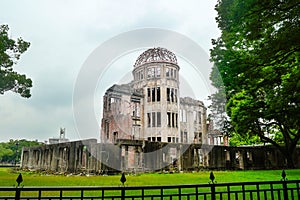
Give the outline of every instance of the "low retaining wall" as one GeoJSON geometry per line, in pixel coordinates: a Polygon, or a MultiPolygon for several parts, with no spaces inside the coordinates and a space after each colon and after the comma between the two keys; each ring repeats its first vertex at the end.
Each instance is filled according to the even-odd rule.
{"type": "MultiPolygon", "coordinates": [[[[119,140],[114,144],[109,144],[97,143],[96,139],[85,140],[25,148],[22,149],[21,164],[21,168],[25,169],[34,170],[50,171],[64,173],[100,173],[98,174],[126,171],[139,172],[165,170],[171,171],[192,170],[198,170],[202,168],[211,169],[281,169],[286,167],[285,159],[277,149],[271,146],[236,147],[203,145],[199,144],[186,144],[172,143],[152,142],[137,140],[119,140]]],[[[296,167],[300,169],[300,148],[297,148],[294,153],[294,162],[296,167]]]]}

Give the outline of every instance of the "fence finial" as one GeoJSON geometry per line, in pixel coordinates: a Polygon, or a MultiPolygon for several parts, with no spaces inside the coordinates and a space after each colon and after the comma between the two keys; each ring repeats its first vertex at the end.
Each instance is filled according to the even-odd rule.
{"type": "Polygon", "coordinates": [[[281,177],[282,175],[282,179],[280,180],[286,181],[287,180],[285,170],[282,170],[281,177]]]}
{"type": "Polygon", "coordinates": [[[125,173],[123,172],[122,171],[122,175],[120,180],[123,185],[123,187],[126,181],[125,173]]]}
{"type": "Polygon", "coordinates": [[[212,171],[211,170],[210,177],[211,183],[215,183],[215,177],[212,171]]]}
{"type": "Polygon", "coordinates": [[[18,184],[19,187],[20,185],[23,181],[22,174],[20,173],[17,178],[16,181],[18,184]]]}

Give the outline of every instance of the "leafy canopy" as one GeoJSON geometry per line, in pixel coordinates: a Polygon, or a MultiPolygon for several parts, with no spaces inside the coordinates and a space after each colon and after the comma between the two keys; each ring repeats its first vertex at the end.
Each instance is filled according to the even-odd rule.
{"type": "Polygon", "coordinates": [[[217,39],[212,40],[213,48],[211,51],[211,59],[215,64],[214,69],[211,75],[213,83],[219,90],[225,89],[227,114],[230,118],[234,130],[241,135],[258,135],[263,142],[267,142],[277,146],[286,155],[292,153],[300,137],[300,65],[299,61],[300,53],[300,2],[295,0],[288,0],[284,1],[278,0],[220,0],[216,6],[218,16],[216,19],[219,27],[222,32],[221,36],[217,39]],[[220,86],[220,80],[216,74],[218,72],[224,85],[220,86]],[[277,138],[281,135],[282,139],[277,138]],[[284,147],[280,146],[284,143],[284,147]]]}
{"type": "Polygon", "coordinates": [[[18,162],[21,157],[22,149],[22,147],[27,147],[36,146],[40,145],[40,143],[36,141],[29,141],[24,139],[18,140],[14,140],[12,139],[7,142],[1,142],[0,145],[0,162],[9,163],[18,162]]]}
{"type": "Polygon", "coordinates": [[[32,81],[24,75],[20,74],[13,70],[13,65],[17,63],[20,58],[21,54],[25,52],[29,47],[30,43],[25,41],[21,38],[18,38],[16,41],[10,38],[8,35],[9,28],[8,25],[0,25],[0,94],[3,94],[8,91],[12,91],[18,93],[23,97],[29,98],[31,96],[30,91],[31,86],[32,88],[32,81]]]}

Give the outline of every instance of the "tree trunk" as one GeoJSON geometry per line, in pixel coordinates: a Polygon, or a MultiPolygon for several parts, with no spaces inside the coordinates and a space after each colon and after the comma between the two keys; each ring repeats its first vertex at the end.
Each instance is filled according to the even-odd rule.
{"type": "Polygon", "coordinates": [[[291,149],[289,150],[291,151],[286,150],[282,150],[284,151],[282,152],[286,160],[286,166],[288,169],[292,169],[295,168],[293,157],[294,152],[295,148],[291,149]]]}

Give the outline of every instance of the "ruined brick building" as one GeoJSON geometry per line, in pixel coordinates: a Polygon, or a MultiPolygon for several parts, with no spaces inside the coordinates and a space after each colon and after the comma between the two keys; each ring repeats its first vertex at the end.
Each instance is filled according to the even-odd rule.
{"type": "Polygon", "coordinates": [[[101,126],[101,141],[105,143],[114,143],[118,139],[122,139],[145,140],[155,142],[182,143],[192,143],[201,144],[207,142],[206,108],[202,101],[193,99],[189,97],[180,98],[180,86],[179,73],[180,69],[175,54],[164,48],[151,48],[141,54],[136,61],[132,73],[134,78],[129,84],[114,85],[107,90],[103,99],[103,116],[101,126]]]}
{"type": "MultiPolygon", "coordinates": [[[[67,173],[103,173],[125,171],[153,171],[165,169],[170,170],[195,170],[200,168],[219,169],[273,169],[285,167],[285,161],[278,150],[271,146],[235,147],[221,146],[220,133],[213,130],[212,123],[207,124],[207,109],[201,101],[186,97],[180,97],[180,86],[179,73],[180,69],[175,54],[163,48],[152,48],[141,54],[135,62],[133,70],[133,81],[127,84],[114,85],[107,90],[103,98],[103,113],[101,124],[100,143],[95,139],[84,140],[44,145],[33,147],[26,147],[22,148],[21,168],[33,170],[43,170],[67,173]]],[[[294,155],[295,166],[300,167],[300,148],[297,149],[294,155]]]]}

